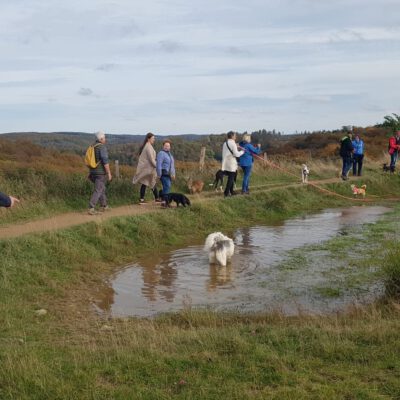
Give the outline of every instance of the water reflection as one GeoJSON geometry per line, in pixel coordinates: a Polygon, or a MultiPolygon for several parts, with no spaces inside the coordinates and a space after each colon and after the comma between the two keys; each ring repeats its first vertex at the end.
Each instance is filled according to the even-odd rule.
{"type": "Polygon", "coordinates": [[[324,286],[327,281],[327,273],[336,266],[323,263],[308,270],[303,269],[300,258],[295,268],[283,271],[277,267],[284,259],[289,250],[324,241],[341,234],[348,234],[350,227],[374,221],[388,209],[381,207],[353,207],[348,209],[328,210],[318,214],[289,220],[280,226],[257,226],[239,229],[233,233],[236,248],[232,263],[224,268],[208,264],[208,256],[203,250],[203,243],[142,259],[118,271],[112,278],[112,288],[108,289],[107,295],[96,303],[99,308],[110,311],[113,316],[124,316],[128,315],[147,316],[162,312],[178,310],[188,303],[194,306],[211,306],[216,309],[231,309],[243,311],[265,310],[269,308],[280,309],[288,313],[294,313],[300,309],[311,311],[334,311],[353,299],[345,296],[327,301],[312,290],[315,285],[324,286]]]}

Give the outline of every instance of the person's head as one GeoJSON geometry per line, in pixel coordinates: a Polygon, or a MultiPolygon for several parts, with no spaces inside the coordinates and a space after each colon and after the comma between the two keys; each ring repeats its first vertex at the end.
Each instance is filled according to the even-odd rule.
{"type": "Polygon", "coordinates": [[[231,131],[227,133],[227,139],[231,139],[236,140],[236,133],[232,131],[231,131]]]}
{"type": "Polygon", "coordinates": [[[101,142],[99,143],[104,143],[106,142],[105,133],[105,132],[101,130],[99,131],[95,134],[97,141],[101,142]]]}
{"type": "Polygon", "coordinates": [[[359,134],[355,135],[355,140],[358,142],[360,140],[360,136],[358,135],[359,134]]]}
{"type": "Polygon", "coordinates": [[[166,151],[170,151],[171,147],[171,141],[167,139],[163,141],[163,150],[166,151]]]}
{"type": "Polygon", "coordinates": [[[249,134],[244,134],[242,140],[247,143],[250,143],[251,141],[251,135],[249,134]]]}
{"type": "Polygon", "coordinates": [[[139,155],[141,154],[146,144],[149,143],[152,145],[153,145],[155,141],[155,137],[153,133],[149,132],[150,133],[147,133],[143,142],[139,150],[139,155]]]}

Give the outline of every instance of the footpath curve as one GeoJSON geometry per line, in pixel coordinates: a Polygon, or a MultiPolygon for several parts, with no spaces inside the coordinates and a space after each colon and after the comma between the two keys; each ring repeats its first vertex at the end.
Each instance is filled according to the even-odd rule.
{"type": "MultiPolygon", "coordinates": [[[[88,215],[86,211],[65,213],[53,216],[48,218],[31,221],[24,223],[19,223],[2,226],[0,228],[0,240],[18,237],[28,234],[54,231],[92,222],[101,223],[111,218],[125,216],[133,216],[156,212],[166,212],[160,206],[154,203],[150,203],[143,205],[127,205],[114,208],[107,212],[94,216],[88,215]]],[[[292,187],[303,186],[306,184],[298,183],[289,184],[275,185],[268,188],[258,187],[253,188],[253,192],[261,191],[265,192],[292,187]]],[[[310,181],[314,184],[326,184],[340,182],[339,178],[331,178],[329,179],[310,181]]],[[[212,201],[216,196],[211,194],[207,196],[190,196],[197,201],[212,201]]]]}

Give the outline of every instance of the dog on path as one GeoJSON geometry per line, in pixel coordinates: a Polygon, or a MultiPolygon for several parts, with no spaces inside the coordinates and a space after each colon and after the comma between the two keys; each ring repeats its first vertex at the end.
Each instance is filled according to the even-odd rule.
{"type": "Polygon", "coordinates": [[[354,196],[362,195],[360,196],[365,197],[366,195],[366,188],[367,186],[365,184],[360,187],[358,187],[352,183],[351,188],[354,196]]]}

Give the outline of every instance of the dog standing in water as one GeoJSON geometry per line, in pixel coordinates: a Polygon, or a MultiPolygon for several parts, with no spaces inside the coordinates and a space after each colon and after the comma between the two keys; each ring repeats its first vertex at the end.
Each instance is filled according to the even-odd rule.
{"type": "Polygon", "coordinates": [[[303,164],[302,167],[302,173],[301,175],[302,179],[302,183],[308,183],[308,177],[310,172],[306,164],[303,164]]]}
{"type": "Polygon", "coordinates": [[[234,253],[234,244],[233,240],[219,232],[215,232],[208,235],[205,243],[204,250],[208,252],[209,256],[209,262],[212,264],[217,263],[223,267],[225,267],[228,261],[230,260],[234,253]]]}

